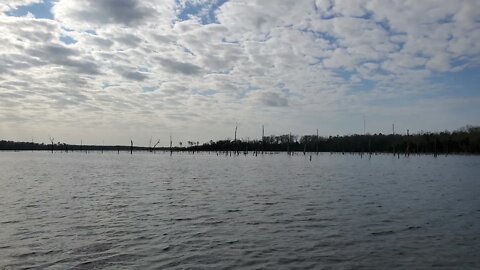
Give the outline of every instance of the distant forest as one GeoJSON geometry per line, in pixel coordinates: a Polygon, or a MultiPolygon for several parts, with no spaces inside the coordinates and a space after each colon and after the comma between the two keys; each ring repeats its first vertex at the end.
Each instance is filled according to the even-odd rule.
{"type": "Polygon", "coordinates": [[[203,144],[188,142],[188,146],[160,148],[151,147],[138,147],[131,145],[126,146],[72,145],[53,141],[49,144],[29,142],[0,141],[0,150],[21,151],[61,151],[65,152],[72,151],[151,151],[188,151],[243,152],[272,152],[276,151],[295,152],[339,152],[372,153],[393,153],[418,154],[423,153],[444,154],[453,153],[480,154],[480,127],[467,126],[452,132],[446,131],[437,133],[425,132],[404,135],[398,134],[373,134],[320,137],[316,135],[307,135],[301,136],[288,134],[264,136],[263,139],[251,140],[227,140],[211,141],[203,144]]]}

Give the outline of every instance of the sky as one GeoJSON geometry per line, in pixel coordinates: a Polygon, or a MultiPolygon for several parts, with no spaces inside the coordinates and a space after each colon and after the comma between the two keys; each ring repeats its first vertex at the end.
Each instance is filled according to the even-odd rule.
{"type": "Polygon", "coordinates": [[[480,0],[356,0],[93,0],[1,0],[0,8],[0,139],[24,141],[48,142],[50,137],[66,143],[115,144],[129,144],[131,138],[136,145],[148,145],[150,139],[161,139],[161,145],[167,145],[171,134],[176,146],[180,141],[205,141],[232,138],[237,122],[239,138],[259,139],[264,124],[266,134],[315,134],[317,129],[322,136],[363,133],[365,128],[367,133],[391,133],[394,123],[396,133],[453,130],[469,124],[480,126],[480,0]]]}

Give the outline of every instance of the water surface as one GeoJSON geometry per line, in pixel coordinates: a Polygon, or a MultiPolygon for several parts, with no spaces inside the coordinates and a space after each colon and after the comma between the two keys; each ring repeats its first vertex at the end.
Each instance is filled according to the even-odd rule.
{"type": "Polygon", "coordinates": [[[480,156],[416,156],[395,158],[389,155],[366,157],[324,154],[309,156],[298,155],[290,157],[285,154],[228,157],[211,154],[167,154],[135,153],[131,156],[125,153],[60,153],[0,152],[0,269],[93,269],[396,269],[426,268],[451,269],[480,269],[480,156]]]}

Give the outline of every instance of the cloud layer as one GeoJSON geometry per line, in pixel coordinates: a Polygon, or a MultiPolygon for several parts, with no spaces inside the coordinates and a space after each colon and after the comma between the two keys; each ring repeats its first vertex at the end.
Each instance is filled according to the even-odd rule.
{"type": "Polygon", "coordinates": [[[373,123],[369,126],[372,132],[384,132],[393,121],[411,130],[449,128],[469,123],[475,124],[478,109],[461,109],[467,106],[480,107],[478,85],[455,80],[459,78],[476,79],[470,73],[480,71],[480,2],[475,0],[443,1],[434,0],[416,1],[278,0],[274,1],[164,0],[149,1],[129,0],[62,0],[51,2],[36,0],[8,1],[0,4],[0,114],[0,129],[8,136],[25,138],[32,136],[41,138],[55,133],[72,142],[84,137],[96,143],[108,139],[118,144],[133,136],[144,142],[151,136],[165,138],[172,132],[180,140],[231,137],[231,129],[235,122],[240,122],[243,136],[258,137],[259,126],[264,123],[273,132],[308,132],[322,126],[325,134],[359,132],[364,113],[373,123]],[[28,9],[32,5],[51,4],[51,21],[28,9]],[[31,11],[24,16],[12,16],[12,11],[21,9],[31,11]]]}

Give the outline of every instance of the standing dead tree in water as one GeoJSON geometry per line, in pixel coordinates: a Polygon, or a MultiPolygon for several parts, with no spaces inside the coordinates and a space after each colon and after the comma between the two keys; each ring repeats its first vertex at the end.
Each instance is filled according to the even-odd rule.
{"type": "Polygon", "coordinates": [[[237,133],[238,123],[236,123],[234,137],[234,141],[235,151],[238,155],[237,139],[237,133]]]}
{"type": "Polygon", "coordinates": [[[170,155],[174,154],[173,153],[172,142],[172,136],[170,133],[170,155]]]}
{"type": "Polygon", "coordinates": [[[130,150],[132,156],[133,153],[133,140],[131,140],[131,145],[130,150]]]}
{"type": "Polygon", "coordinates": [[[410,156],[410,141],[409,137],[410,139],[409,129],[407,129],[407,141],[408,139],[407,144],[408,142],[407,147],[407,155],[410,156]]]}
{"type": "Polygon", "coordinates": [[[154,146],[150,148],[150,152],[155,152],[155,150],[156,146],[160,143],[160,139],[158,139],[158,140],[154,145],[154,146]]]}
{"type": "Polygon", "coordinates": [[[396,155],[395,142],[395,126],[396,125],[392,124],[392,128],[393,142],[393,150],[392,148],[393,152],[392,150],[394,156],[396,155]]]}
{"type": "Polygon", "coordinates": [[[54,138],[50,137],[49,136],[49,140],[51,141],[51,152],[53,155],[54,147],[54,138]]]}
{"type": "Polygon", "coordinates": [[[237,123],[236,123],[234,135],[234,142],[236,142],[237,131],[238,125],[237,123]]]}
{"type": "Polygon", "coordinates": [[[192,141],[187,141],[188,147],[190,150],[191,148],[192,154],[195,154],[195,148],[192,146],[194,146],[194,142],[192,141]]]}
{"type": "Polygon", "coordinates": [[[289,133],[287,143],[287,154],[290,155],[291,154],[290,151],[290,147],[291,133],[289,133]]]}
{"type": "Polygon", "coordinates": [[[368,143],[368,147],[369,157],[371,158],[372,153],[371,146],[371,139],[369,135],[368,143]]]}
{"type": "Polygon", "coordinates": [[[262,125],[262,155],[264,154],[265,142],[264,127],[264,125],[262,125]]]}

